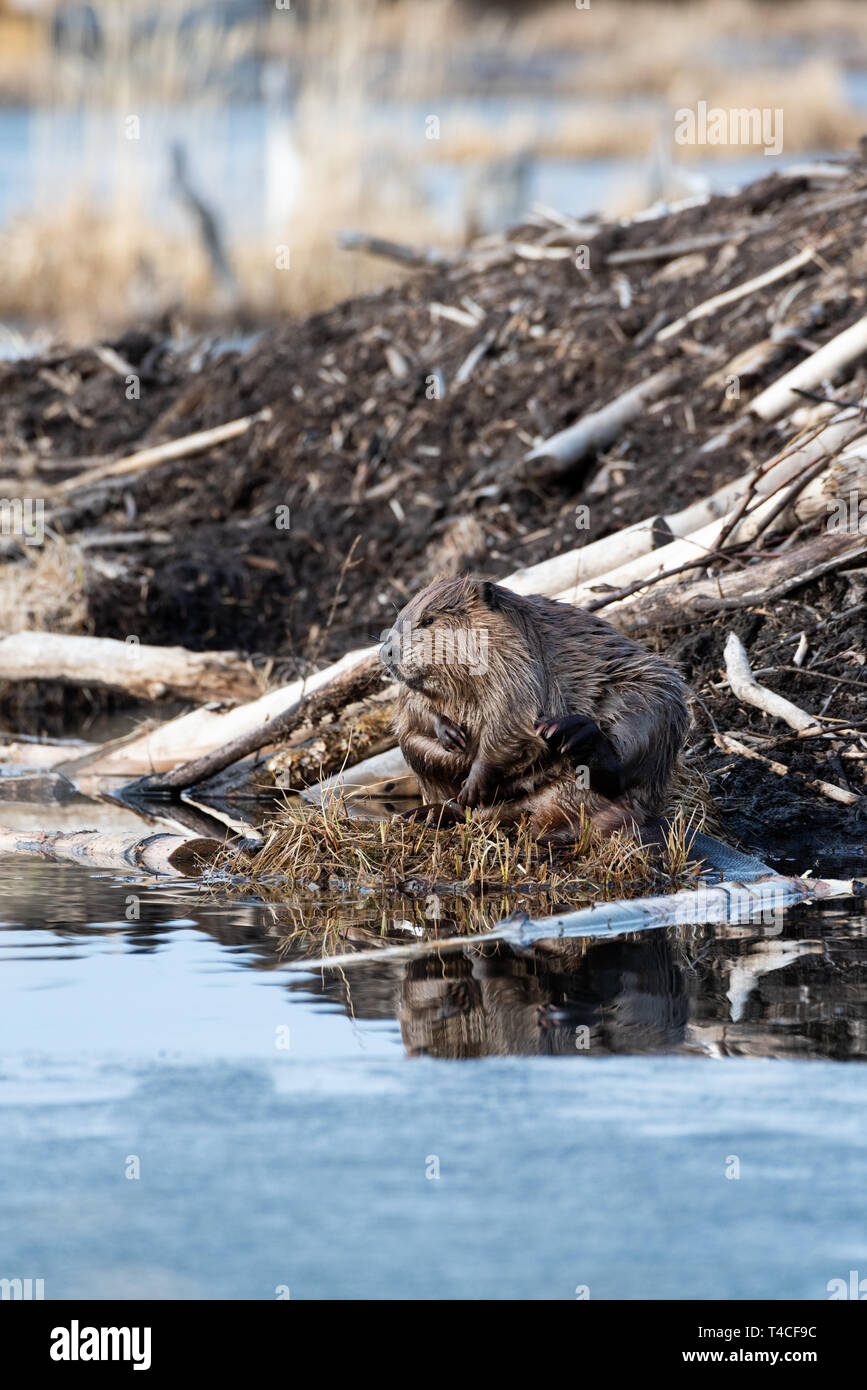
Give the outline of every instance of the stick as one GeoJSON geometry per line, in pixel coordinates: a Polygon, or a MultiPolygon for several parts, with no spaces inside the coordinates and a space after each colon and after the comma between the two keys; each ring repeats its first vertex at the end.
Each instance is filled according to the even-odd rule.
{"type": "Polygon", "coordinates": [[[181,647],[161,647],[101,638],[26,631],[0,638],[0,681],[36,680],[120,690],[137,697],[152,700],[174,697],[202,703],[209,700],[227,699],[239,702],[254,699],[263,688],[251,664],[234,652],[194,652],[181,647]]]}
{"type": "Polygon", "coordinates": [[[524,464],[542,464],[544,473],[555,475],[566,471],[587,455],[608,447],[619,435],[625,427],[644,411],[647,404],[661,396],[680,376],[678,369],[669,367],[661,370],[629,389],[601,408],[585,416],[574,424],[533,448],[525,457],[524,464]]]}
{"type": "Polygon", "coordinates": [[[826,381],[831,381],[845,369],[867,353],[867,317],[866,315],[812,354],[764,391],[750,403],[749,409],[765,421],[771,421],[793,409],[798,403],[794,393],[800,390],[811,390],[826,381]]]}
{"type": "Polygon", "coordinates": [[[852,792],[819,779],[811,779],[796,771],[794,772],[783,764],[770,759],[743,744],[738,740],[726,734],[718,734],[714,736],[715,744],[724,751],[732,752],[761,763],[766,766],[777,776],[793,776],[810,788],[835,801],[848,806],[856,804],[859,798],[852,792]]]}
{"type": "Polygon", "coordinates": [[[724,653],[727,678],[733,692],[740,701],[758,708],[775,718],[780,718],[795,730],[802,730],[818,726],[817,720],[792,702],[758,683],[753,676],[748,656],[740,638],[730,630],[726,643],[724,653]]]}
{"type": "Polygon", "coordinates": [[[687,237],[675,242],[660,244],[613,252],[605,256],[605,264],[611,266],[625,265],[650,261],[673,259],[688,254],[743,240],[747,237],[768,230],[768,223],[756,225],[739,231],[703,234],[687,237]]]}
{"type": "Polygon", "coordinates": [[[56,493],[65,494],[105,481],[122,478],[165,461],[192,456],[204,452],[214,446],[244,434],[256,423],[271,420],[270,407],[204,431],[198,431],[183,437],[143,449],[113,462],[97,466],[57,484],[56,493]]]}
{"type": "Polygon", "coordinates": [[[338,232],[338,244],[342,249],[363,252],[367,254],[396,261],[403,265],[414,268],[435,267],[445,267],[453,265],[458,258],[453,254],[434,247],[415,247],[364,233],[357,230],[348,229],[338,232]]]}
{"type": "Polygon", "coordinates": [[[719,309],[776,281],[789,275],[814,260],[816,254],[814,248],[807,248],[801,252],[768,271],[731,289],[706,300],[660,330],[656,335],[655,341],[664,342],[675,336],[691,323],[715,312],[719,309]]]}

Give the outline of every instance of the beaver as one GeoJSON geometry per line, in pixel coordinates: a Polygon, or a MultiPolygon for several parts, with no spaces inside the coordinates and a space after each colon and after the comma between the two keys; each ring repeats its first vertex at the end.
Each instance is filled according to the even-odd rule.
{"type": "Polygon", "coordinates": [[[505,825],[527,816],[531,832],[544,842],[567,843],[574,840],[584,817],[605,834],[620,829],[637,832],[662,812],[669,779],[689,723],[685,686],[674,669],[594,613],[547,597],[518,595],[489,580],[470,575],[436,579],[410,599],[385,637],[379,658],[400,683],[395,726],[402,754],[419,779],[426,804],[421,812],[462,816],[468,807],[505,825]]]}

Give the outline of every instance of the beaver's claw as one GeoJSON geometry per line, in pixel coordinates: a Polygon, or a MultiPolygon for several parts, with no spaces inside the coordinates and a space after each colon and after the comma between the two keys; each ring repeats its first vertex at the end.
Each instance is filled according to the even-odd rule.
{"type": "Polygon", "coordinates": [[[435,717],[435,734],[442,747],[448,752],[465,752],[467,744],[466,733],[462,727],[444,715],[437,713],[435,717]]]}
{"type": "Polygon", "coordinates": [[[472,764],[469,774],[458,793],[457,800],[461,807],[475,808],[491,804],[495,798],[496,780],[490,768],[484,763],[477,761],[472,764]]]}
{"type": "Polygon", "coordinates": [[[595,721],[584,714],[553,719],[544,715],[537,725],[535,732],[556,748],[561,753],[574,753],[580,748],[596,741],[604,736],[595,721]]]}
{"type": "Polygon", "coordinates": [[[463,811],[456,800],[449,800],[442,803],[428,803],[397,814],[394,818],[414,822],[422,822],[435,825],[452,823],[463,820],[463,811]]]}

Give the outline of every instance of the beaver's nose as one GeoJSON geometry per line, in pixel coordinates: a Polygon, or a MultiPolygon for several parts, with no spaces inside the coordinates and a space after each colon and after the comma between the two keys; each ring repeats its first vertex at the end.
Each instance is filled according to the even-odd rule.
{"type": "Polygon", "coordinates": [[[395,640],[393,632],[390,632],[387,636],[379,651],[379,657],[382,663],[392,675],[397,675],[396,665],[397,659],[397,652],[395,640]]]}

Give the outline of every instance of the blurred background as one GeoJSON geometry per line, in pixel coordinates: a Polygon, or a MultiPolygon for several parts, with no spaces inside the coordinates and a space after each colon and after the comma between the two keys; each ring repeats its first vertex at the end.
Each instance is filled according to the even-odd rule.
{"type": "Polygon", "coordinates": [[[349,228],[418,245],[451,245],[503,230],[536,202],[578,214],[630,212],[653,203],[729,188],[798,159],[851,149],[867,126],[867,13],[863,0],[696,0],[552,0],[486,4],[478,0],[279,0],[0,0],[0,355],[16,355],[53,338],[84,339],[146,321],[243,332],[291,314],[307,313],[399,277],[394,263],[340,249],[337,234],[349,228]],[[784,149],[770,158],[760,146],[676,144],[674,112],[702,101],[720,107],[780,108],[784,114],[784,149]]]}

